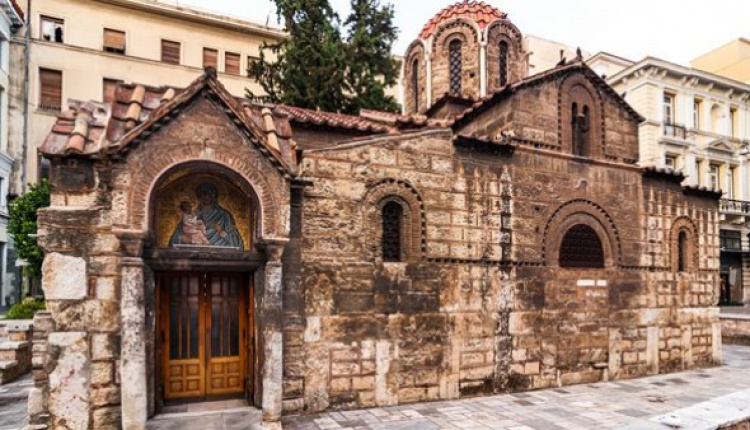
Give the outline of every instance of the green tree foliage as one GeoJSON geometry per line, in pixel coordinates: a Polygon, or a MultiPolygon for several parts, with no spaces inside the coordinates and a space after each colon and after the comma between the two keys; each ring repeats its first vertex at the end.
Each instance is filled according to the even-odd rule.
{"type": "Polygon", "coordinates": [[[15,320],[32,319],[37,311],[43,310],[46,308],[44,300],[31,298],[27,298],[22,302],[11,307],[5,316],[6,319],[11,320],[15,320]]]}
{"type": "MultiPolygon", "coordinates": [[[[345,39],[341,34],[338,15],[334,12],[327,0],[275,0],[279,17],[284,23],[289,39],[276,44],[264,44],[261,48],[260,58],[251,65],[249,72],[260,84],[266,93],[265,101],[333,112],[358,113],[362,108],[393,111],[398,111],[399,106],[394,98],[385,95],[385,88],[396,84],[400,66],[390,53],[398,32],[393,23],[394,12],[392,6],[381,6],[378,0],[352,0],[352,11],[344,24],[347,34],[345,39]]],[[[248,95],[255,98],[249,90],[248,95]]]]}
{"type": "Polygon", "coordinates": [[[399,106],[394,97],[385,94],[386,88],[397,85],[401,63],[391,55],[392,46],[398,36],[398,30],[393,23],[394,10],[392,5],[381,6],[379,0],[351,0],[352,11],[344,24],[347,29],[347,40],[345,46],[347,65],[346,73],[347,93],[351,95],[348,101],[347,111],[357,113],[363,108],[399,112],[399,106]]]}
{"type": "Polygon", "coordinates": [[[327,111],[340,111],[344,106],[344,72],[345,66],[343,46],[338,26],[338,17],[326,0],[275,0],[279,16],[283,21],[290,38],[277,44],[263,44],[260,57],[250,68],[250,74],[257,79],[267,94],[269,101],[313,109],[319,109],[327,111]]]}
{"type": "Polygon", "coordinates": [[[37,222],[37,210],[50,205],[50,184],[44,179],[41,183],[31,186],[29,192],[14,200],[10,206],[10,217],[8,229],[13,236],[17,256],[27,261],[28,265],[24,269],[26,275],[36,279],[41,278],[41,267],[44,256],[42,249],[36,244],[37,222]]]}

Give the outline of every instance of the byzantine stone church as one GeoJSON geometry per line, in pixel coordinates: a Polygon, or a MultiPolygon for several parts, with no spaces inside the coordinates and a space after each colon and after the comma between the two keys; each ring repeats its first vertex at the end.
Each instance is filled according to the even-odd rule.
{"type": "Polygon", "coordinates": [[[46,253],[43,284],[49,311],[35,317],[35,385],[30,395],[31,424],[50,428],[143,429],[148,418],[172,403],[238,397],[261,409],[265,421],[273,423],[286,414],[392,405],[630,378],[720,364],[721,355],[718,316],[718,193],[682,186],[682,173],[638,167],[638,128],[642,118],[578,57],[530,77],[522,34],[502,12],[481,2],[462,2],[445,9],[428,22],[404,58],[405,115],[364,110],[358,117],[232,98],[210,68],[186,88],[120,84],[112,104],[70,100],[39,151],[51,161],[52,205],[39,213],[39,241],[46,253]]]}

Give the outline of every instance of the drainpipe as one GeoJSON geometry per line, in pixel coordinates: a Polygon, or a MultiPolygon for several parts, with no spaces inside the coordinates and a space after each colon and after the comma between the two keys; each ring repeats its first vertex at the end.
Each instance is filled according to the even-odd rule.
{"type": "Polygon", "coordinates": [[[30,87],[30,63],[32,10],[31,5],[32,0],[27,0],[26,27],[24,54],[24,80],[23,84],[24,100],[23,129],[21,164],[21,188],[20,193],[25,193],[27,189],[28,177],[27,171],[28,161],[28,145],[29,139],[28,135],[29,127],[29,109],[30,87]]]}

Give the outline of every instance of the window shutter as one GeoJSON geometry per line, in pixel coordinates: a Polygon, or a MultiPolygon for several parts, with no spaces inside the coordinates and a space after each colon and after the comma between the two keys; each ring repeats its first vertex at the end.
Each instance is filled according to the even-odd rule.
{"type": "Polygon", "coordinates": [[[166,40],[162,40],[162,62],[171,64],[180,65],[180,43],[166,40]]]}
{"type": "Polygon", "coordinates": [[[106,79],[106,77],[103,81],[103,103],[113,103],[116,99],[116,92],[117,86],[123,82],[122,80],[106,79]]]}
{"type": "Polygon", "coordinates": [[[105,28],[103,38],[105,51],[118,53],[125,54],[125,33],[121,31],[114,30],[105,28]]]}
{"type": "Polygon", "coordinates": [[[225,73],[230,74],[237,75],[241,75],[240,68],[240,54],[227,52],[225,54],[225,73]]]}
{"type": "Polygon", "coordinates": [[[210,67],[208,66],[215,68],[213,69],[218,69],[218,51],[214,49],[204,48],[203,51],[203,68],[210,67]]]}
{"type": "Polygon", "coordinates": [[[57,111],[61,110],[62,102],[62,72],[60,71],[45,69],[40,69],[40,93],[39,108],[43,110],[53,110],[57,111]]]}

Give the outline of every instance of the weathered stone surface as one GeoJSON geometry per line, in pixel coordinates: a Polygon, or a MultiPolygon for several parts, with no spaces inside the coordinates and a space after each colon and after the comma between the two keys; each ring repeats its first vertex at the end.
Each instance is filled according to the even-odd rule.
{"type": "Polygon", "coordinates": [[[79,300],[86,297],[88,290],[87,267],[86,261],[80,257],[69,256],[54,252],[46,255],[44,261],[42,269],[43,273],[42,286],[47,300],[79,300]]]}
{"type": "Polygon", "coordinates": [[[56,365],[49,375],[49,394],[48,405],[53,421],[53,425],[57,428],[84,429],[89,427],[89,397],[91,370],[91,364],[89,360],[89,349],[85,332],[54,332],[49,335],[49,345],[56,351],[52,354],[57,357],[56,365]]]}

